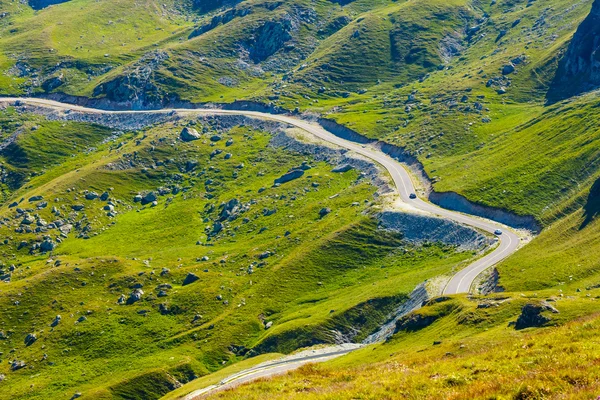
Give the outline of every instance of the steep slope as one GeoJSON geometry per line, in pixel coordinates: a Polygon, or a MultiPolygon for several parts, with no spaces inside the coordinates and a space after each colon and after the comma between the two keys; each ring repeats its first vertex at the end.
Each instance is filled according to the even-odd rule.
{"type": "Polygon", "coordinates": [[[600,1],[594,1],[591,12],[578,28],[563,58],[562,58],[553,83],[548,95],[549,101],[554,102],[595,89],[600,86],[600,1]]]}

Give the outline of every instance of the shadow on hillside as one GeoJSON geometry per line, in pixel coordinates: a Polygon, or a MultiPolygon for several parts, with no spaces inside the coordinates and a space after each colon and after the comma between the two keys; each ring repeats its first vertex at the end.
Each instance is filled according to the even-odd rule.
{"type": "Polygon", "coordinates": [[[580,228],[581,229],[585,228],[588,224],[594,220],[600,213],[600,177],[592,186],[588,199],[584,208],[584,215],[585,219],[580,228]]]}

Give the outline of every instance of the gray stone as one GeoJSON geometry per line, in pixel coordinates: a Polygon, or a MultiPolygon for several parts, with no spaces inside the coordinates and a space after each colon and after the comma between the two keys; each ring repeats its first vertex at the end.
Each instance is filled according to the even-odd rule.
{"type": "Polygon", "coordinates": [[[344,173],[354,169],[354,167],[348,164],[344,164],[336,167],[332,170],[332,172],[337,173],[344,173]]]}
{"type": "Polygon", "coordinates": [[[28,214],[26,214],[21,222],[22,225],[30,225],[34,223],[35,221],[35,219],[31,216],[28,214]]]}
{"type": "Polygon", "coordinates": [[[196,275],[192,273],[188,273],[186,277],[183,282],[183,286],[185,286],[195,282],[199,280],[200,278],[196,275]]]}
{"type": "Polygon", "coordinates": [[[301,169],[294,169],[274,180],[275,184],[281,184],[286,183],[299,178],[303,176],[305,172],[301,169]]]}
{"type": "Polygon", "coordinates": [[[142,289],[134,289],[127,300],[127,304],[132,304],[138,301],[140,301],[144,293],[142,289]]]}
{"type": "Polygon", "coordinates": [[[56,327],[61,321],[61,316],[59,315],[57,315],[50,325],[52,327],[56,327]]]}
{"type": "Polygon", "coordinates": [[[504,75],[508,75],[514,72],[515,70],[515,66],[511,63],[510,63],[502,67],[502,74],[504,75]]]}
{"type": "Polygon", "coordinates": [[[184,142],[188,142],[200,139],[202,137],[201,136],[196,129],[189,127],[184,127],[180,134],[181,141],[182,139],[184,142]]]}
{"type": "Polygon", "coordinates": [[[26,346],[30,346],[31,345],[37,341],[37,337],[35,334],[31,333],[25,337],[24,342],[26,346]]]}
{"type": "Polygon", "coordinates": [[[26,367],[26,363],[24,361],[20,360],[14,360],[11,364],[11,370],[14,371],[21,369],[26,367]]]}
{"type": "Polygon", "coordinates": [[[71,206],[74,211],[81,211],[86,207],[82,204],[76,204],[71,206]]]}
{"type": "Polygon", "coordinates": [[[144,205],[157,201],[157,196],[155,192],[150,192],[146,194],[141,200],[142,205],[144,205]]]}
{"type": "Polygon", "coordinates": [[[324,218],[326,216],[331,213],[331,209],[327,208],[322,208],[319,212],[319,214],[320,218],[324,218]]]}
{"type": "Polygon", "coordinates": [[[86,201],[87,200],[94,200],[98,198],[100,196],[95,192],[89,192],[85,194],[86,201]]]}
{"type": "Polygon", "coordinates": [[[56,243],[49,239],[45,239],[40,245],[40,250],[43,252],[48,252],[53,251],[56,247],[56,243]]]}

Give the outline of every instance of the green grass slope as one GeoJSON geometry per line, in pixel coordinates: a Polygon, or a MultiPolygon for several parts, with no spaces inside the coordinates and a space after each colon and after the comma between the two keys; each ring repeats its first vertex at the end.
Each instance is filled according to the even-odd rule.
{"type": "Polygon", "coordinates": [[[420,281],[449,272],[473,254],[438,245],[417,246],[404,241],[400,235],[380,231],[371,215],[378,205],[373,200],[374,188],[354,171],[331,173],[332,166],[270,145],[271,134],[247,125],[218,130],[211,120],[195,119],[163,123],[141,131],[116,132],[97,126],[53,121],[9,109],[2,114],[3,131],[20,132],[11,146],[2,153],[4,167],[26,175],[19,186],[6,186],[2,214],[0,275],[4,281],[0,290],[0,354],[3,393],[12,398],[42,399],[80,392],[87,398],[157,398],[191,380],[258,353],[292,351],[301,346],[333,342],[332,329],[357,340],[372,332],[420,281]],[[272,182],[292,167],[311,165],[302,178],[275,187],[272,182]],[[183,142],[178,137],[183,126],[192,126],[204,133],[199,141],[183,142]],[[240,205],[231,218],[223,216],[223,206],[235,198],[240,205]],[[136,202],[135,196],[155,193],[157,204],[136,202]],[[12,369],[13,361],[24,361],[24,369],[12,369]],[[136,302],[129,299],[138,288],[143,291],[136,302]],[[27,334],[34,334],[38,340],[26,344],[27,334]],[[198,278],[192,283],[185,282],[190,272],[198,278]],[[330,208],[331,214],[320,217],[321,208],[330,208]],[[62,149],[68,148],[74,156],[66,157],[62,149]],[[52,326],[58,314],[61,320],[52,326]]]}

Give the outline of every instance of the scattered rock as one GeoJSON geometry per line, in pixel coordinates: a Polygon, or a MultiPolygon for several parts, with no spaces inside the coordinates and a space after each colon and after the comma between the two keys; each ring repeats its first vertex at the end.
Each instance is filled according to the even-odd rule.
{"type": "Polygon", "coordinates": [[[189,127],[184,127],[180,134],[181,141],[182,139],[184,142],[188,142],[200,139],[202,137],[201,136],[196,129],[189,127]]]}
{"type": "Polygon", "coordinates": [[[184,280],[183,282],[183,286],[185,286],[195,282],[199,280],[200,278],[196,275],[192,273],[188,273],[188,274],[184,280]]]}
{"type": "Polygon", "coordinates": [[[61,321],[61,316],[59,315],[57,315],[50,325],[52,327],[56,327],[61,321]]]}
{"type": "Polygon", "coordinates": [[[332,168],[332,172],[337,173],[344,173],[354,169],[354,167],[348,164],[344,164],[336,167],[333,170],[332,168]]]}
{"type": "Polygon", "coordinates": [[[515,65],[511,63],[504,65],[502,69],[502,74],[504,75],[508,75],[513,73],[515,70],[515,65]]]}
{"type": "Polygon", "coordinates": [[[26,346],[30,346],[31,345],[37,341],[37,337],[35,334],[31,333],[25,337],[24,342],[26,346]]]}
{"type": "Polygon", "coordinates": [[[18,360],[14,360],[11,364],[11,369],[12,371],[16,371],[18,370],[26,367],[26,363],[24,361],[18,360]]]}
{"type": "Polygon", "coordinates": [[[86,201],[87,200],[94,200],[98,198],[100,196],[95,192],[89,192],[85,194],[86,201]]]}
{"type": "Polygon", "coordinates": [[[134,289],[127,300],[127,304],[132,304],[140,300],[141,300],[142,297],[144,293],[142,289],[134,289]]]}
{"type": "Polygon", "coordinates": [[[53,251],[56,247],[56,243],[55,243],[50,239],[45,239],[40,245],[40,251],[43,252],[48,252],[53,251]]]}
{"type": "Polygon", "coordinates": [[[274,180],[275,184],[281,184],[286,183],[299,178],[303,176],[305,172],[304,171],[303,169],[294,169],[274,180]]]}
{"type": "Polygon", "coordinates": [[[157,196],[155,192],[150,192],[146,194],[141,200],[142,205],[144,205],[152,203],[156,201],[157,201],[157,196]]]}
{"type": "Polygon", "coordinates": [[[332,212],[330,208],[322,208],[319,212],[320,219],[321,218],[323,218],[332,212]]]}

